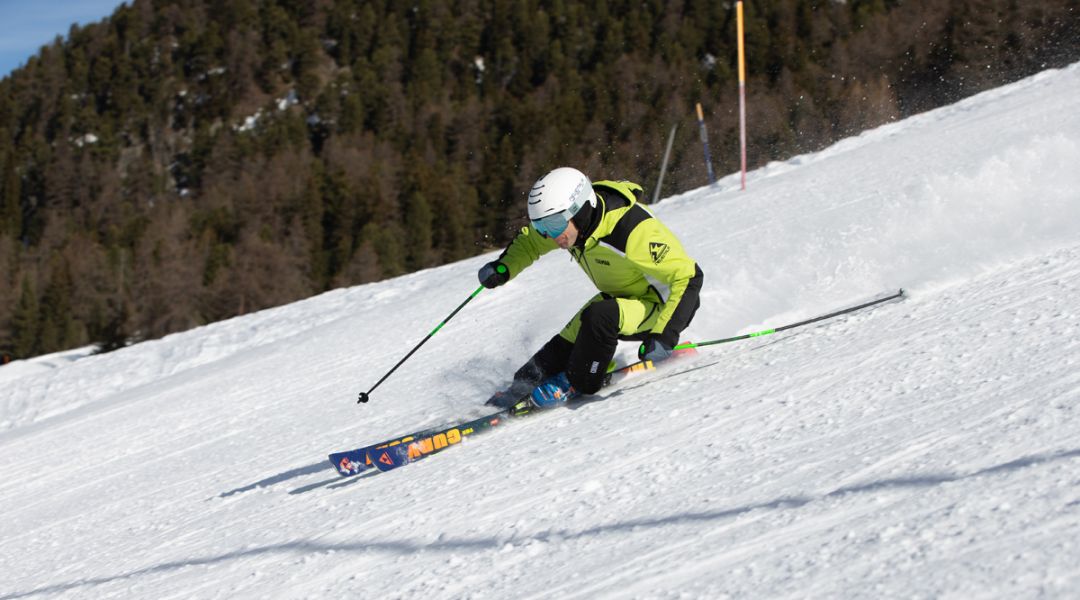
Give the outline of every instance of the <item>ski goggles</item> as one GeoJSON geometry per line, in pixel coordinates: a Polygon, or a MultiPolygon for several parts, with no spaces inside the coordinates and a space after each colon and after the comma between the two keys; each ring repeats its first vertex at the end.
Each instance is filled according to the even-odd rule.
{"type": "Polygon", "coordinates": [[[569,222],[574,214],[568,209],[561,212],[550,215],[531,221],[531,223],[538,233],[545,238],[555,238],[561,235],[567,228],[569,222]]]}

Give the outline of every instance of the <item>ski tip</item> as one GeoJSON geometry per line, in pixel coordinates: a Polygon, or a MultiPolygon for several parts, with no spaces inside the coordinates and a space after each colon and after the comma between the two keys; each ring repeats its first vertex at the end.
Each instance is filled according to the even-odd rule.
{"type": "Polygon", "coordinates": [[[358,456],[353,453],[335,453],[328,456],[330,463],[341,476],[346,477],[358,474],[370,468],[370,464],[366,460],[366,454],[363,456],[358,456]]]}

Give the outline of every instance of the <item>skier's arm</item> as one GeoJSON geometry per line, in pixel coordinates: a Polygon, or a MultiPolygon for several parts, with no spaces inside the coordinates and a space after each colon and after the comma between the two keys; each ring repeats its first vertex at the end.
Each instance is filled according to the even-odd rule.
{"type": "Polygon", "coordinates": [[[700,303],[699,294],[703,281],[703,273],[692,258],[686,253],[678,239],[659,221],[654,218],[642,222],[629,237],[627,247],[627,257],[638,266],[646,277],[658,290],[665,299],[660,315],[650,333],[658,337],[671,348],[678,344],[680,334],[689,322],[700,303]]]}
{"type": "Polygon", "coordinates": [[[499,257],[498,261],[507,267],[509,279],[513,279],[541,256],[553,250],[558,249],[558,245],[551,239],[543,237],[531,225],[523,228],[499,257]]]}

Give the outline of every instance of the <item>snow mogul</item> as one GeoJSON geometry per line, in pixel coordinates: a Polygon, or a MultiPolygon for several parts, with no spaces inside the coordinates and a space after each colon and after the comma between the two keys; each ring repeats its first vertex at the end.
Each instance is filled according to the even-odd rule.
{"type": "Polygon", "coordinates": [[[619,340],[641,342],[637,356],[656,363],[668,359],[699,306],[703,272],[673,233],[641,204],[642,186],[626,181],[591,181],[583,172],[563,166],[536,180],[527,197],[530,225],[522,229],[497,260],[485,264],[478,272],[479,283],[490,290],[512,280],[541,256],[557,248],[566,250],[599,290],[560,331],[515,372],[510,389],[493,395],[488,404],[507,408],[527,395],[535,406],[548,409],[580,394],[594,394],[602,387],[619,340]]]}

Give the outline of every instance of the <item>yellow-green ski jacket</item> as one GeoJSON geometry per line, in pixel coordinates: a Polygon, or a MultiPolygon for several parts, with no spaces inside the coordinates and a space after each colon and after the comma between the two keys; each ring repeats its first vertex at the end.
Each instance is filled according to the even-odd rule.
{"type": "MultiPolygon", "coordinates": [[[[650,331],[671,346],[677,345],[679,336],[698,307],[703,274],[696,263],[686,252],[676,236],[638,201],[643,189],[639,185],[624,181],[599,181],[592,184],[598,198],[590,223],[580,227],[578,241],[569,250],[577,263],[601,292],[615,298],[637,298],[657,303],[661,313],[650,331]]],[[[522,229],[499,259],[508,269],[510,278],[515,277],[542,255],[559,248],[553,239],[542,237],[531,225],[522,229]]]]}

